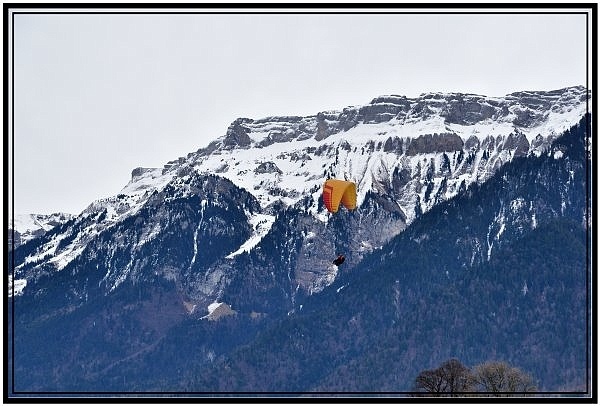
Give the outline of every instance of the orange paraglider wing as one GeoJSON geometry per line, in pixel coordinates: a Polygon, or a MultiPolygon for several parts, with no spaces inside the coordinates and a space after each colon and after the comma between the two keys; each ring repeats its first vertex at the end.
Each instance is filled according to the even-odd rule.
{"type": "Polygon", "coordinates": [[[329,212],[334,213],[338,211],[340,203],[349,210],[354,210],[356,207],[357,196],[355,183],[336,179],[328,179],[323,186],[323,200],[325,205],[329,212]]]}

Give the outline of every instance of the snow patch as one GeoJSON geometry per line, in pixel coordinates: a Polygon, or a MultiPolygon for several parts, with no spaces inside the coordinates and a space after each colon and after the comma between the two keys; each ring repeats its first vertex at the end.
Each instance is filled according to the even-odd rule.
{"type": "Polygon", "coordinates": [[[239,249],[233,252],[226,256],[226,258],[230,259],[244,252],[248,252],[254,248],[270,230],[275,220],[275,216],[262,214],[256,214],[250,217],[249,222],[253,228],[253,233],[249,239],[241,245],[239,249]]]}
{"type": "Polygon", "coordinates": [[[55,263],[57,270],[61,270],[65,268],[70,262],[81,254],[85,248],[85,245],[75,248],[71,249],[67,249],[62,252],[58,255],[51,259],[50,262],[55,263]]]}
{"type": "Polygon", "coordinates": [[[214,312],[217,308],[223,304],[222,302],[214,302],[207,306],[208,310],[209,315],[210,314],[214,312]]]}
{"type": "Polygon", "coordinates": [[[207,319],[213,321],[215,321],[223,317],[230,316],[238,313],[234,310],[227,304],[223,302],[212,302],[208,307],[208,314],[200,319],[207,319]]]}
{"type": "Polygon", "coordinates": [[[336,293],[339,293],[340,291],[348,286],[348,284],[346,284],[342,286],[337,289],[336,288],[336,293]]]}

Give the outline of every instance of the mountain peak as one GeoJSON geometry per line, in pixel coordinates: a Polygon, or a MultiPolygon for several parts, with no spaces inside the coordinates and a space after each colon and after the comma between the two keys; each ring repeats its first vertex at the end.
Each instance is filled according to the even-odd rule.
{"type": "MultiPolygon", "coordinates": [[[[196,155],[194,167],[200,171],[217,173],[254,192],[266,206],[281,198],[292,204],[305,193],[311,193],[316,202],[317,197],[314,192],[325,176],[354,179],[365,193],[373,183],[371,179],[373,173],[393,173],[395,169],[414,172],[418,158],[429,153],[454,153],[465,149],[478,148],[475,158],[479,165],[489,165],[487,169],[481,168],[473,178],[483,182],[500,165],[516,156],[541,153],[551,140],[579,120],[587,108],[585,101],[589,94],[583,86],[543,92],[519,92],[502,98],[463,93],[430,92],[414,98],[394,94],[378,96],[365,105],[321,112],[308,116],[272,116],[258,119],[238,118],[229,127],[225,136],[214,142],[196,155]],[[279,169],[268,176],[259,166],[266,162],[279,169]],[[491,159],[482,160],[477,156],[488,149],[491,159]],[[414,156],[414,161],[410,164],[405,160],[414,156]],[[249,172],[259,176],[248,177],[249,172]]],[[[412,214],[415,199],[405,210],[412,214]]]]}
{"type": "MultiPolygon", "coordinates": [[[[494,122],[511,126],[515,129],[534,131],[536,127],[553,119],[552,115],[563,115],[575,109],[579,118],[585,110],[585,101],[591,96],[584,86],[575,86],[562,89],[549,91],[527,91],[515,92],[503,97],[492,97],[469,93],[451,92],[426,92],[415,98],[394,94],[377,96],[369,103],[358,106],[349,106],[339,110],[323,111],[311,116],[271,116],[258,119],[238,118],[228,127],[226,134],[207,149],[219,148],[229,150],[237,148],[265,147],[273,144],[311,139],[321,141],[335,134],[343,133],[360,125],[387,123],[392,126],[402,126],[410,123],[426,121],[438,121],[442,124],[450,126],[455,125],[466,127],[494,122]]],[[[576,117],[568,120],[570,125],[576,121],[576,117]]],[[[569,126],[563,126],[559,131],[563,131],[569,126]]]]}

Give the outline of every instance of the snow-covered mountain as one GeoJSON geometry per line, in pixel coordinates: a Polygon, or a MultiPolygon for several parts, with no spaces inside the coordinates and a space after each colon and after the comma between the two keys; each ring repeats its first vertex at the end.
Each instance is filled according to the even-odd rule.
{"type": "MultiPolygon", "coordinates": [[[[15,233],[14,237],[14,248],[42,235],[56,226],[66,222],[74,217],[73,215],[65,213],[54,213],[49,215],[41,214],[20,214],[14,216],[14,222],[8,226],[9,230],[9,240],[12,239],[12,233],[13,227],[15,233]]],[[[10,244],[10,248],[12,248],[13,244],[10,244]]]]}
{"type": "Polygon", "coordinates": [[[258,120],[238,119],[228,129],[226,135],[198,153],[188,156],[187,161],[196,171],[216,173],[251,191],[265,207],[277,200],[291,205],[310,193],[316,202],[324,178],[328,176],[348,179],[357,182],[360,202],[369,190],[393,195],[410,223],[418,212],[425,212],[438,201],[455,195],[462,183],[483,182],[500,166],[514,157],[541,152],[551,140],[577,122],[586,110],[587,95],[584,88],[570,88],[552,92],[524,92],[512,94],[504,98],[494,98],[465,94],[425,94],[415,100],[400,96],[382,96],[363,106],[346,108],[342,111],[323,112],[307,117],[270,117],[258,120]]]}
{"type": "Polygon", "coordinates": [[[75,265],[74,260],[92,256],[90,246],[108,257],[95,259],[103,262],[102,284],[107,293],[129,278],[135,280],[150,271],[180,281],[187,296],[202,308],[208,303],[220,301],[229,287],[235,285],[240,261],[260,261],[261,245],[267,244],[270,232],[284,218],[286,210],[296,209],[301,213],[287,225],[288,241],[294,240],[296,256],[285,263],[289,285],[286,295],[293,304],[296,295],[317,292],[335,280],[338,269],[330,264],[331,257],[341,248],[349,252],[348,268],[359,262],[363,255],[384,244],[423,213],[475,183],[483,183],[504,164],[517,157],[543,153],[554,139],[580,120],[589,108],[590,95],[585,87],[572,87],[560,90],[520,92],[501,97],[454,93],[431,93],[415,98],[394,95],[377,97],[365,105],[323,112],[307,117],[269,117],[260,119],[238,118],[230,125],[225,134],[207,147],[170,162],[162,168],[138,168],[133,170],[130,182],[115,196],[94,202],[78,216],[45,234],[38,245],[18,253],[15,279],[24,283],[75,265]],[[175,224],[180,227],[189,246],[183,269],[181,263],[162,264],[158,269],[139,257],[141,251],[175,224]],[[331,176],[357,182],[359,214],[330,216],[320,201],[322,183],[331,176]],[[228,249],[203,264],[202,272],[195,268],[208,241],[204,237],[219,235],[218,226],[208,229],[206,212],[220,206],[237,214],[235,223],[223,212],[220,217],[229,238],[220,249],[228,249]],[[177,223],[184,214],[161,209],[182,199],[188,199],[193,215],[177,223]],[[111,262],[127,246],[127,262],[111,262]],[[239,203],[224,195],[241,197],[239,203]]]}
{"type": "Polygon", "coordinates": [[[9,279],[11,330],[13,390],[51,392],[171,391],[329,390],[333,389],[406,390],[419,371],[457,355],[470,366],[495,356],[536,372],[548,390],[586,387],[585,345],[588,273],[585,238],[591,227],[588,197],[590,128],[589,95],[582,86],[548,92],[520,92],[501,98],[455,94],[429,94],[413,99],[396,96],[379,97],[366,105],[304,117],[277,117],[235,120],[223,136],[206,147],[158,168],[134,168],[130,182],[115,196],[93,202],[87,209],[9,252],[9,263],[17,265],[9,279]],[[358,183],[358,209],[328,215],[321,198],[321,186],[327,177],[347,178],[358,183]],[[331,263],[338,253],[346,254],[346,262],[339,268],[331,263]]]}

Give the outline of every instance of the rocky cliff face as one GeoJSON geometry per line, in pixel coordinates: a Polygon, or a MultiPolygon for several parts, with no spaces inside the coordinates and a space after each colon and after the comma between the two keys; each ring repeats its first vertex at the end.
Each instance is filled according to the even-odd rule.
{"type": "Polygon", "coordinates": [[[550,92],[518,92],[500,99],[468,94],[425,94],[416,99],[399,96],[384,96],[376,98],[367,105],[320,113],[306,117],[272,117],[256,120],[246,118],[236,120],[223,138],[214,142],[207,148],[190,155],[197,170],[216,172],[253,192],[265,206],[286,196],[286,203],[295,203],[308,192],[317,198],[318,187],[326,175],[357,181],[361,198],[376,185],[393,183],[392,174],[401,173],[411,178],[398,193],[401,197],[397,200],[410,223],[417,215],[430,209],[436,202],[431,195],[446,199],[456,194],[463,183],[483,182],[501,166],[515,157],[542,153],[555,137],[573,125],[586,110],[587,90],[579,87],[550,92]],[[265,161],[282,171],[250,181],[246,175],[254,171],[264,173],[265,161]]]}
{"type": "MultiPolygon", "coordinates": [[[[375,124],[388,123],[394,125],[428,121],[432,120],[439,121],[450,129],[457,126],[473,126],[477,124],[507,124],[526,133],[541,131],[540,126],[548,123],[554,116],[565,115],[576,110],[576,115],[580,116],[581,112],[580,108],[587,103],[589,95],[584,87],[575,87],[552,91],[515,92],[504,97],[489,97],[471,94],[451,93],[428,93],[415,98],[394,95],[377,97],[365,106],[348,107],[340,111],[330,111],[320,112],[314,116],[302,117],[293,116],[283,117],[269,117],[261,119],[239,118],[230,126],[225,137],[213,144],[225,147],[236,147],[267,146],[274,143],[306,140],[311,138],[320,141],[334,134],[347,131],[362,124],[375,124]]],[[[568,126],[560,128],[564,131],[568,126]]]]}

